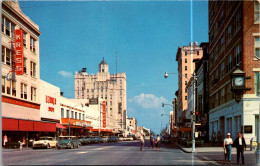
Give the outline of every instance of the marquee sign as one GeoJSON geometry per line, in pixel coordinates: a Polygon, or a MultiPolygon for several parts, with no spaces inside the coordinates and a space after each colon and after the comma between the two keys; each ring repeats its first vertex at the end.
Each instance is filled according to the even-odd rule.
{"type": "Polygon", "coordinates": [[[103,118],[103,128],[106,128],[106,101],[103,101],[102,104],[102,108],[103,108],[102,112],[103,118]]]}
{"type": "Polygon", "coordinates": [[[23,75],[24,73],[24,63],[23,46],[23,31],[19,29],[16,29],[15,32],[15,63],[16,63],[15,67],[16,75],[23,75]]]}

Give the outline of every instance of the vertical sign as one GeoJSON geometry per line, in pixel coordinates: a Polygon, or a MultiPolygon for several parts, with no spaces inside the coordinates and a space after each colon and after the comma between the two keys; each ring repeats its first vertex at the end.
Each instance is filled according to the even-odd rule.
{"type": "Polygon", "coordinates": [[[19,29],[16,29],[15,32],[15,61],[16,65],[15,67],[16,75],[22,75],[24,72],[24,66],[23,62],[24,64],[23,48],[23,31],[19,29]]]}
{"type": "Polygon", "coordinates": [[[103,101],[102,103],[102,107],[103,109],[102,108],[103,122],[103,128],[106,128],[106,101],[103,101]]]}

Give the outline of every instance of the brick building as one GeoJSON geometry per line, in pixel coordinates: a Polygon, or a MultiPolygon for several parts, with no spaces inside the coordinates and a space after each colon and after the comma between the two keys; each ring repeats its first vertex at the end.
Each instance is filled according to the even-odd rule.
{"type": "Polygon", "coordinates": [[[247,143],[249,143],[250,139],[256,135],[259,110],[259,97],[257,97],[257,93],[259,93],[259,70],[260,72],[259,49],[260,45],[259,40],[260,33],[259,32],[259,1],[214,1],[210,0],[208,5],[209,9],[209,89],[210,93],[209,110],[209,139],[212,133],[220,131],[223,139],[227,132],[231,132],[231,137],[235,138],[238,131],[243,131],[247,143]],[[231,91],[231,81],[230,77],[232,72],[236,69],[236,65],[239,65],[239,69],[246,73],[246,77],[250,76],[251,78],[245,80],[245,87],[252,89],[242,92],[242,99],[238,104],[235,100],[235,95],[231,91]]]}

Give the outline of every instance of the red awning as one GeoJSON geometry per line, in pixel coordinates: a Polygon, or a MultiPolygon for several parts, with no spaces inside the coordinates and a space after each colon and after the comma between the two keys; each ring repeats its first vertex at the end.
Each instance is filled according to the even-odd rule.
{"type": "Polygon", "coordinates": [[[33,121],[25,120],[19,120],[19,131],[34,131],[33,125],[33,121]]]}
{"type": "Polygon", "coordinates": [[[41,122],[38,122],[34,121],[34,131],[39,131],[52,132],[56,132],[56,123],[41,122]]]}
{"type": "Polygon", "coordinates": [[[65,127],[59,123],[56,123],[56,128],[60,128],[65,129],[67,128],[65,127]]]}
{"type": "Polygon", "coordinates": [[[2,118],[2,130],[5,131],[18,131],[18,120],[16,119],[2,118]]]}

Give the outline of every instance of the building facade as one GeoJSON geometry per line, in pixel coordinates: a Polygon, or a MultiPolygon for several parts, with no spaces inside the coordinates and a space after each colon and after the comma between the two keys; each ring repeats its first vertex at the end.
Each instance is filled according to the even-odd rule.
{"type": "Polygon", "coordinates": [[[127,123],[126,127],[127,125],[126,129],[125,136],[130,135],[136,135],[137,131],[137,121],[134,117],[130,118],[127,117],[127,121],[126,125],[127,123]]]}
{"type": "Polygon", "coordinates": [[[87,73],[85,68],[75,74],[75,99],[83,99],[100,98],[105,100],[107,104],[106,110],[107,122],[107,127],[115,130],[119,130],[122,133],[124,133],[126,128],[126,117],[127,113],[126,106],[127,108],[126,101],[126,74],[124,73],[110,74],[108,65],[103,58],[103,59],[99,65],[99,70],[96,75],[87,73]]]}
{"type": "Polygon", "coordinates": [[[17,1],[2,1],[1,17],[2,27],[1,41],[2,55],[2,106],[2,127],[3,135],[5,134],[13,141],[18,141],[25,137],[27,141],[33,137],[37,137],[37,133],[42,132],[56,132],[56,123],[42,122],[40,116],[40,109],[39,86],[40,74],[39,69],[40,65],[39,60],[39,37],[40,35],[39,26],[30,20],[21,10],[17,1]],[[23,42],[19,47],[24,46],[22,51],[24,59],[23,67],[24,73],[21,75],[15,75],[14,69],[15,69],[15,51],[14,53],[15,31],[18,29],[23,31],[23,42]]]}
{"type": "Polygon", "coordinates": [[[210,98],[209,105],[209,139],[214,131],[216,133],[220,131],[223,138],[229,131],[232,138],[236,137],[239,131],[243,132],[247,143],[250,143],[250,139],[257,135],[258,114],[259,114],[259,71],[260,73],[259,49],[260,45],[259,40],[259,25],[260,21],[259,16],[259,1],[209,1],[208,8],[209,6],[209,92],[210,90],[209,97],[210,98]],[[231,90],[231,81],[230,77],[236,68],[237,64],[240,67],[238,68],[246,73],[245,87],[251,89],[242,91],[242,99],[240,102],[236,102],[235,95],[231,90]]]}
{"type": "Polygon", "coordinates": [[[195,59],[199,59],[203,56],[203,52],[202,47],[198,46],[197,42],[191,42],[189,46],[182,46],[178,48],[176,55],[176,60],[178,63],[178,87],[177,106],[177,118],[180,124],[184,122],[185,116],[185,112],[187,112],[188,102],[188,96],[186,87],[195,69],[195,63],[192,61],[195,59]]]}

